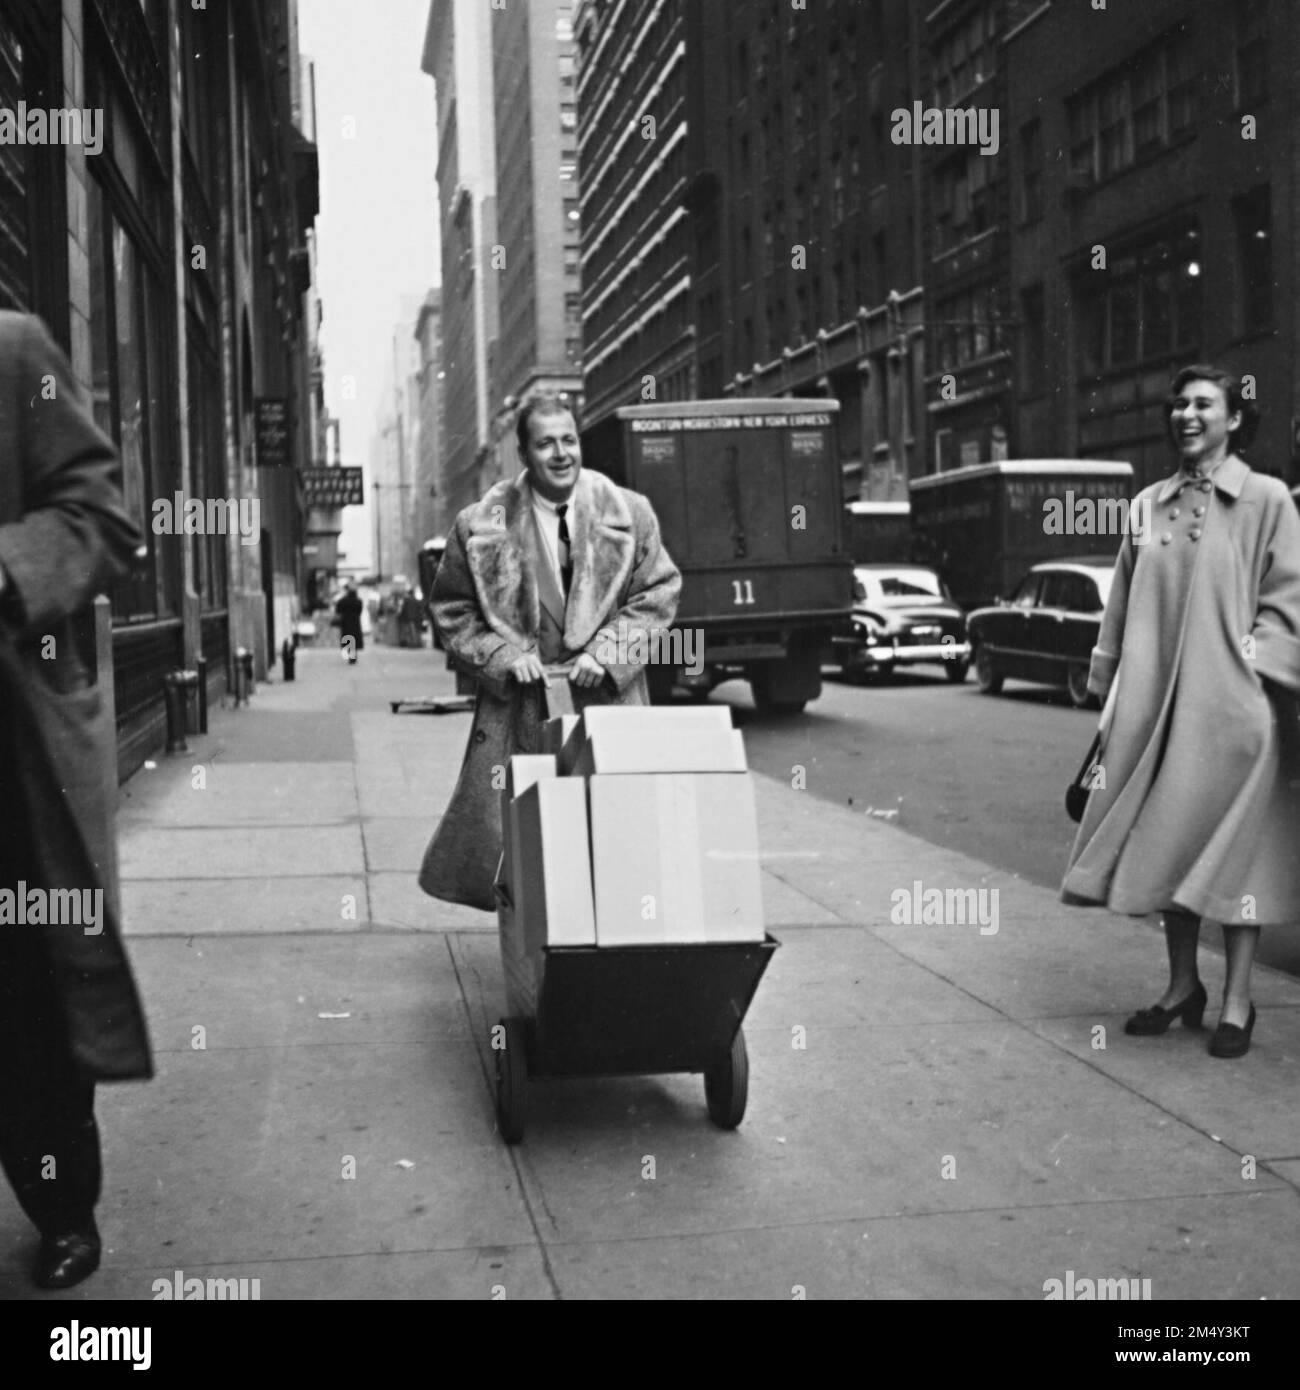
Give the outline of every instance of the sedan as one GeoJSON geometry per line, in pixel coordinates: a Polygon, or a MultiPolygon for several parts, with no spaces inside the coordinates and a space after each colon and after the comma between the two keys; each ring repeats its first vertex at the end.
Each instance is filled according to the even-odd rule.
{"type": "Polygon", "coordinates": [[[1087,688],[1091,654],[1097,640],[1114,573],[1114,558],[1100,556],[1037,564],[1024,576],[1009,599],[971,613],[967,621],[979,689],[985,693],[998,693],[1007,677],[1066,688],[1073,703],[1080,708],[1097,703],[1087,688]]]}
{"type": "Polygon", "coordinates": [[[964,680],[971,661],[964,616],[933,569],[920,566],[875,564],[855,567],[854,602],[851,626],[834,639],[835,655],[846,677],[887,673],[899,667],[922,664],[941,664],[948,679],[956,684],[964,680]]]}

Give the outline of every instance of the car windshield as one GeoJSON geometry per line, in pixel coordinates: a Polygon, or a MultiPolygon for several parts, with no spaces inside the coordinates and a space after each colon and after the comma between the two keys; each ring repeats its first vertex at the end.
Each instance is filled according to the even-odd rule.
{"type": "Polygon", "coordinates": [[[918,598],[941,599],[945,596],[938,576],[934,571],[922,569],[879,571],[859,569],[856,574],[855,594],[858,599],[873,602],[894,599],[913,599],[918,598]]]}

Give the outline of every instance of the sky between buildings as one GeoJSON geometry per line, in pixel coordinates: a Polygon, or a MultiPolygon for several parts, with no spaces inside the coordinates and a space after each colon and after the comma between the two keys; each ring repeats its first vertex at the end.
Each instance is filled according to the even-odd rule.
{"type": "MultiPolygon", "coordinates": [[[[327,409],[341,421],[342,463],[364,464],[392,350],[392,335],[403,294],[423,293],[440,281],[437,204],[434,83],[419,67],[430,0],[299,0],[300,49],[315,65],[321,208],[316,224],[318,243],[318,288],[322,300],[327,409]],[[355,378],[355,399],[344,399],[344,377],[355,378]]],[[[373,556],[374,521],[370,506],[345,508],[342,542],[350,564],[373,556]]]]}

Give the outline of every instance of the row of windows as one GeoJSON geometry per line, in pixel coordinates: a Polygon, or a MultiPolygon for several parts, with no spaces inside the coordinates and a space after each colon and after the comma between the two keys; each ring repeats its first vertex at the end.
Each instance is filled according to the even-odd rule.
{"type": "Polygon", "coordinates": [[[1193,44],[1188,33],[1178,30],[1067,103],[1071,177],[1086,184],[1112,177],[1194,127],[1196,72],[1193,44]]]}
{"type": "Polygon", "coordinates": [[[644,294],[674,281],[680,274],[690,252],[689,228],[686,220],[681,220],[646,253],[638,268],[622,280],[617,290],[606,296],[586,321],[586,335],[590,343],[597,344],[602,336],[622,322],[628,315],[640,312],[639,301],[644,294]]]}
{"type": "MultiPolygon", "coordinates": [[[[630,112],[625,123],[618,127],[619,136],[632,127],[615,158],[609,158],[607,153],[619,137],[612,134],[586,157],[593,177],[584,176],[584,200],[588,203],[588,218],[601,221],[622,202],[628,189],[640,175],[646,161],[653,157],[672,133],[685,101],[685,64],[679,61],[658,93],[645,109],[630,112]],[[653,138],[647,138],[646,116],[653,120],[653,138]]],[[[665,164],[673,162],[684,171],[684,148],[680,143],[665,164]]]]}
{"type": "Polygon", "coordinates": [[[931,49],[932,72],[934,77],[934,106],[943,107],[959,104],[974,86],[992,76],[996,69],[996,47],[999,37],[997,27],[997,5],[990,0],[973,9],[964,20],[947,32],[931,49]]]}

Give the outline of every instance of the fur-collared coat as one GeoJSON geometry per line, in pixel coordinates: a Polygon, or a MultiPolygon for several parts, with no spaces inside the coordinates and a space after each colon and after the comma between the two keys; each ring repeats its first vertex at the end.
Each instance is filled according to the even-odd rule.
{"type": "Polygon", "coordinates": [[[1139,493],[1138,505],[1151,507],[1150,541],[1123,540],[1090,672],[1090,689],[1105,699],[1101,764],[1106,781],[1090,793],[1062,889],[1065,901],[1103,904],[1132,916],[1177,906],[1221,923],[1300,923],[1300,515],[1283,482],[1254,472],[1232,454],[1205,479],[1195,482],[1180,473],[1139,493]]]}
{"type": "MultiPolygon", "coordinates": [[[[538,752],[545,713],[540,685],[519,686],[507,673],[514,660],[537,649],[542,610],[532,542],[533,508],[526,472],[500,483],[458,516],[436,576],[430,606],[439,633],[454,661],[478,679],[478,695],[466,755],[452,796],[425,854],[418,882],[433,897],[494,911],[493,886],[501,851],[500,782],[493,775],[513,754],[538,752]]],[[[575,710],[589,704],[648,704],[650,699],[642,663],[611,663],[602,629],[616,629],[626,636],[672,625],[682,578],[663,545],[652,508],[644,496],[617,486],[601,474],[582,468],[572,497],[571,588],[563,616],[563,661],[587,651],[607,669],[607,680],[594,690],[572,689],[575,710]]]]}
{"type": "Polygon", "coordinates": [[[73,618],[106,586],[125,572],[142,537],[123,506],[120,465],[112,442],[97,428],[65,358],[37,318],[0,312],[0,564],[7,582],[0,596],[0,705],[5,711],[0,758],[8,814],[26,831],[13,868],[25,869],[28,888],[103,891],[101,931],[91,936],[71,925],[0,926],[0,932],[28,931],[51,965],[74,1063],[87,1080],[147,1078],[153,1071],[145,1022],[119,931],[118,884],[114,818],[117,794],[115,741],[100,685],[90,685],[77,650],[73,618]]]}

